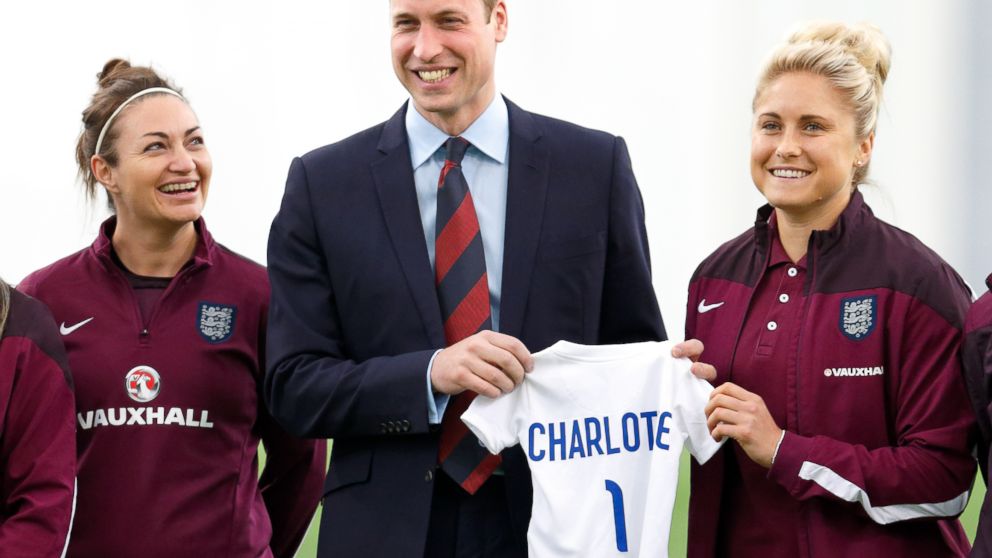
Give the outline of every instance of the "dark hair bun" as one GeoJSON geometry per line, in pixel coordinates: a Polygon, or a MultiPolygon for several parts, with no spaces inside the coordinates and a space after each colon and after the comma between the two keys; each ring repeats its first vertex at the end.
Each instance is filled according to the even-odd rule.
{"type": "Polygon", "coordinates": [[[97,74],[98,84],[101,88],[106,87],[120,74],[131,68],[131,64],[126,60],[118,58],[114,58],[105,63],[101,72],[97,74]]]}

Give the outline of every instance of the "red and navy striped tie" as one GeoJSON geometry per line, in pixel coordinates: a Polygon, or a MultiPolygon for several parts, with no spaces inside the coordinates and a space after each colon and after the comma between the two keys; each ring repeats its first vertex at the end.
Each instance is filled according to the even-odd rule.
{"type": "MultiPolygon", "coordinates": [[[[459,136],[446,141],[446,159],[438,183],[435,249],[435,279],[444,325],[446,344],[450,346],[480,331],[492,328],[488,283],[483,245],[473,201],[461,168],[461,162],[470,143],[459,136]]],[[[472,495],[479,489],[501,462],[500,456],[490,454],[459,418],[477,394],[466,390],[451,399],[442,420],[439,453],[441,468],[456,482],[472,495]]]]}

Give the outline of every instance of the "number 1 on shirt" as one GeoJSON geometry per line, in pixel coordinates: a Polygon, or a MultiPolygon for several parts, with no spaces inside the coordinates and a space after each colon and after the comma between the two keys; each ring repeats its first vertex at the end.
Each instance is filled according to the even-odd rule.
{"type": "Polygon", "coordinates": [[[611,480],[606,479],[605,482],[605,488],[612,496],[617,548],[620,552],[628,552],[627,538],[623,500],[623,494],[621,489],[618,484],[611,480]]]}

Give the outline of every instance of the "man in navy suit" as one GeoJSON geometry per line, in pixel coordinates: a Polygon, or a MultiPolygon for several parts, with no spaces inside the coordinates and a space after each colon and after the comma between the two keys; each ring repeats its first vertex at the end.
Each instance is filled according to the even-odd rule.
{"type": "MultiPolygon", "coordinates": [[[[495,49],[507,34],[507,12],[504,0],[391,0],[393,66],[412,99],[386,122],[293,160],[281,209],[271,227],[268,256],[272,292],[265,394],[273,415],[296,435],[334,438],[333,454],[324,490],[319,556],[441,556],[526,557],[526,532],[532,500],[529,470],[519,447],[509,450],[487,468],[475,463],[448,466],[444,437],[456,428],[466,394],[494,397],[514,389],[532,365],[531,353],[562,339],[590,345],[664,339],[666,335],[652,285],[642,203],[623,139],[527,112],[497,94],[494,79],[495,49]],[[478,270],[484,298],[468,336],[451,337],[453,316],[470,303],[449,309],[440,268],[466,279],[461,261],[448,262],[451,240],[446,224],[451,215],[438,192],[467,185],[472,204],[465,226],[449,227],[477,231],[461,254],[478,270]]],[[[453,454],[480,452],[476,439],[462,438],[453,454]]],[[[690,342],[676,349],[697,356],[702,345],[690,342]]]]}

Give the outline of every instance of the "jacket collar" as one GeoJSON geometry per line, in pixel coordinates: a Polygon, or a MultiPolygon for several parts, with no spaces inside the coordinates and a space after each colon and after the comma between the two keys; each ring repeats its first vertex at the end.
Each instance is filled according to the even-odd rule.
{"type": "MultiPolygon", "coordinates": [[[[193,256],[187,266],[197,267],[212,265],[217,246],[208,230],[202,217],[193,222],[198,239],[193,256]]],[[[116,216],[111,216],[101,224],[100,231],[91,247],[96,256],[105,262],[114,265],[112,255],[113,248],[112,243],[113,234],[116,228],[116,216]]]]}
{"type": "MultiPolygon", "coordinates": [[[[865,202],[863,196],[859,190],[855,190],[848,204],[842,212],[835,224],[829,230],[814,230],[811,236],[811,247],[822,253],[847,242],[854,237],[862,225],[873,216],[873,212],[865,202]]],[[[769,203],[758,209],[755,224],[755,240],[760,252],[765,253],[769,250],[771,228],[768,222],[775,210],[769,203]]]]}
{"type": "Polygon", "coordinates": [[[377,147],[380,152],[385,153],[393,152],[398,147],[402,146],[408,150],[407,143],[407,137],[405,119],[408,103],[403,103],[399,110],[395,113],[384,123],[377,147]]]}
{"type": "Polygon", "coordinates": [[[517,337],[522,336],[532,276],[536,265],[538,241],[543,225],[544,211],[550,179],[550,153],[546,141],[541,141],[544,133],[537,118],[504,97],[508,111],[510,135],[509,150],[509,169],[507,187],[506,218],[500,324],[501,332],[517,337]]]}
{"type": "Polygon", "coordinates": [[[444,330],[422,224],[420,219],[412,172],[412,166],[406,131],[405,119],[408,103],[404,103],[401,107],[383,126],[377,146],[381,156],[369,164],[386,227],[428,338],[435,347],[445,347],[444,330]]]}

